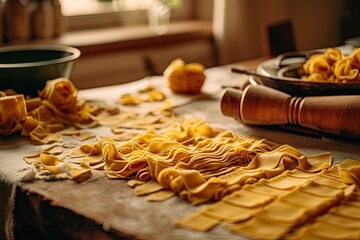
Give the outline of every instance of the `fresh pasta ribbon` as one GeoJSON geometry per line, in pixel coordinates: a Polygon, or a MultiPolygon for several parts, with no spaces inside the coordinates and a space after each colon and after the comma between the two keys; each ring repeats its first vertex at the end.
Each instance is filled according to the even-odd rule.
{"type": "Polygon", "coordinates": [[[67,173],[67,169],[65,164],[63,160],[55,156],[50,155],[42,153],[40,155],[40,163],[43,168],[49,171],[53,174],[56,175],[63,172],[67,173]]]}
{"type": "Polygon", "coordinates": [[[42,179],[46,179],[46,175],[50,180],[54,179],[72,179],[78,182],[83,181],[91,176],[91,167],[85,163],[75,166],[70,165],[67,161],[55,155],[61,154],[63,151],[62,147],[56,144],[54,144],[47,148],[36,154],[24,157],[24,160],[28,163],[34,165],[37,170],[36,178],[42,179]]]}
{"type": "Polygon", "coordinates": [[[143,102],[160,102],[165,100],[166,96],[161,90],[157,89],[150,85],[145,88],[139,90],[138,93],[132,94],[124,94],[120,96],[120,103],[124,105],[138,105],[142,103],[143,102]]]}
{"type": "Polygon", "coordinates": [[[326,213],[321,217],[317,218],[312,224],[305,225],[304,227],[297,230],[291,235],[290,234],[289,239],[354,239],[358,239],[360,234],[360,220],[359,216],[360,212],[360,205],[359,207],[360,195],[358,191],[356,192],[352,192],[350,196],[343,201],[341,205],[333,207],[331,210],[326,213]]]}
{"type": "Polygon", "coordinates": [[[360,193],[360,166],[356,160],[347,160],[347,161],[339,166],[339,168],[340,176],[343,182],[347,184],[354,184],[358,192],[359,191],[360,193]]]}
{"type": "MultiPolygon", "coordinates": [[[[218,201],[223,197],[236,190],[240,189],[243,185],[256,182],[261,179],[269,179],[277,176],[290,169],[298,168],[304,171],[318,172],[331,166],[331,155],[326,153],[321,156],[324,161],[320,161],[318,165],[311,165],[306,156],[300,153],[291,147],[287,146],[282,149],[280,148],[270,152],[266,152],[258,153],[246,167],[237,167],[230,172],[219,176],[206,179],[197,171],[189,169],[184,175],[183,170],[171,169],[167,168],[162,171],[157,179],[160,184],[178,193],[180,197],[185,199],[195,205],[211,201],[218,201]],[[292,154],[291,152],[298,154],[298,156],[292,154]],[[167,175],[173,176],[168,177],[167,175]]],[[[203,167],[208,167],[205,162],[203,167]]]]}
{"type": "Polygon", "coordinates": [[[0,136],[10,134],[21,130],[21,123],[26,119],[27,113],[26,105],[25,100],[23,95],[17,95],[7,96],[4,92],[0,92],[0,136]]]}
{"type": "Polygon", "coordinates": [[[309,172],[298,169],[288,170],[271,179],[263,179],[253,184],[247,184],[242,188],[226,196],[221,200],[177,221],[177,226],[198,231],[207,231],[222,223],[226,225],[231,231],[251,238],[260,239],[329,239],[338,236],[333,239],[358,239],[360,218],[356,215],[360,213],[359,192],[353,190],[356,183],[353,178],[346,175],[348,169],[358,177],[360,162],[353,160],[347,160],[333,167],[314,172],[309,172]],[[334,231],[327,231],[334,227],[337,232],[332,235],[334,231]],[[343,222],[338,223],[339,219],[343,222]]]}
{"type": "Polygon", "coordinates": [[[58,133],[48,132],[42,125],[38,125],[32,132],[31,130],[30,137],[31,141],[32,141],[35,143],[47,144],[55,142],[61,142],[63,141],[63,137],[62,135],[58,133]]]}

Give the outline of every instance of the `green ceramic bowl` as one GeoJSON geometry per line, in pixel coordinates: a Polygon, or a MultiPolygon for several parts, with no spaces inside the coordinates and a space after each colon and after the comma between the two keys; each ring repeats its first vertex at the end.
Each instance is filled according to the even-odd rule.
{"type": "Polygon", "coordinates": [[[17,92],[25,95],[34,97],[38,95],[38,91],[42,89],[45,85],[47,80],[51,80],[61,77],[70,78],[75,64],[80,56],[80,50],[69,46],[53,45],[21,45],[17,46],[1,47],[0,50],[0,90],[13,89],[17,92]]]}

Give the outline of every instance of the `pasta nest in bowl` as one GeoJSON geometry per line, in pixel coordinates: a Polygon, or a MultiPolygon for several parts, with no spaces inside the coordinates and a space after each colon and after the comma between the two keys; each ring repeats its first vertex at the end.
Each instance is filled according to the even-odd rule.
{"type": "Polygon", "coordinates": [[[186,64],[182,59],[178,58],[171,62],[169,66],[164,70],[164,76],[168,83],[169,88],[174,92],[177,93],[195,94],[201,92],[201,89],[205,81],[206,77],[204,72],[205,68],[202,64],[198,63],[190,63],[186,64]]]}
{"type": "Polygon", "coordinates": [[[360,83],[360,48],[355,48],[352,53],[346,56],[338,49],[333,48],[329,48],[323,53],[315,54],[310,57],[303,65],[304,75],[300,77],[303,80],[319,82],[351,83],[360,83]]]}

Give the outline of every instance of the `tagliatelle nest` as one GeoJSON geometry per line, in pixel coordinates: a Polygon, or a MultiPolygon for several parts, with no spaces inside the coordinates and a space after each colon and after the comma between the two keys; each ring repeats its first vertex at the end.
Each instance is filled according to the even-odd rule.
{"type": "Polygon", "coordinates": [[[5,135],[20,131],[22,136],[30,136],[33,141],[41,143],[47,143],[53,141],[56,136],[54,133],[65,129],[65,126],[74,126],[80,128],[98,125],[94,118],[98,111],[98,107],[87,104],[83,101],[77,99],[77,89],[69,79],[63,78],[56,79],[47,81],[46,85],[39,93],[39,97],[25,100],[23,94],[18,94],[9,96],[4,92],[0,92],[0,135],[5,135]],[[51,139],[46,140],[49,135],[53,135],[51,139]]]}
{"type": "Polygon", "coordinates": [[[186,64],[182,59],[178,58],[171,62],[164,72],[164,77],[167,79],[169,87],[173,92],[178,93],[199,93],[205,81],[206,75],[205,77],[204,71],[205,67],[199,63],[190,63],[186,64]]]}
{"type": "Polygon", "coordinates": [[[45,86],[43,90],[39,92],[39,97],[44,100],[51,102],[54,106],[60,110],[65,111],[71,111],[76,107],[77,101],[77,94],[78,92],[74,85],[70,80],[64,78],[60,78],[51,81],[47,81],[45,86]]]}

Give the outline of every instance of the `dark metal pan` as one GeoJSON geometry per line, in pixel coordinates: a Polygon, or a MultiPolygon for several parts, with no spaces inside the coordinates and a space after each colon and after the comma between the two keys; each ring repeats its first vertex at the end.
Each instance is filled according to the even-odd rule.
{"type": "Polygon", "coordinates": [[[257,67],[256,71],[248,71],[236,68],[232,68],[233,73],[234,72],[252,75],[251,84],[260,84],[274,88],[287,93],[293,96],[310,96],[333,95],[360,95],[360,83],[344,83],[322,82],[318,82],[302,80],[299,78],[302,74],[302,66],[308,57],[317,52],[310,52],[306,53],[289,53],[281,55],[276,58],[270,59],[263,62],[257,67]]]}

